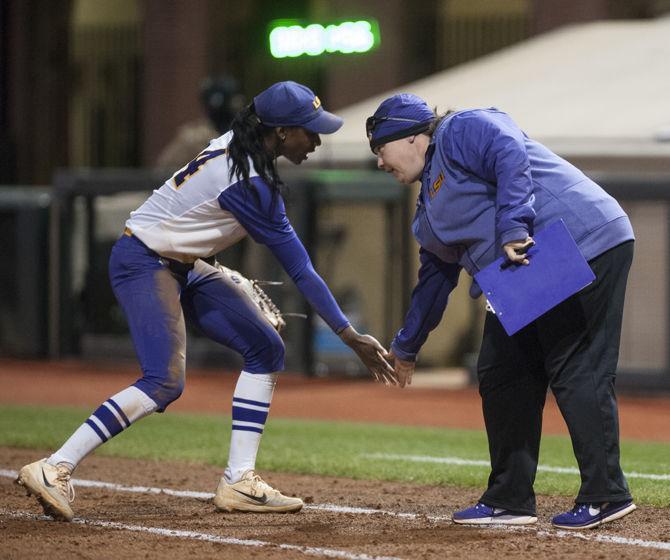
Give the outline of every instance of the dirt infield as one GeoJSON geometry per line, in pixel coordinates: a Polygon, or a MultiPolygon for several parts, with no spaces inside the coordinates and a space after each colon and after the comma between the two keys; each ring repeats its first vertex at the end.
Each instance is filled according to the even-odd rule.
{"type": "MultiPolygon", "coordinates": [[[[150,559],[181,558],[210,558],[247,560],[252,558],[287,559],[312,557],[357,559],[385,557],[411,559],[541,558],[548,560],[590,558],[649,559],[670,558],[670,521],[665,510],[646,507],[613,524],[579,535],[553,530],[546,521],[550,514],[569,508],[569,498],[539,498],[539,525],[529,529],[472,528],[455,525],[447,518],[452,511],[471,503],[479,493],[452,487],[433,487],[272,473],[266,478],[284,491],[305,497],[309,506],[298,514],[275,514],[265,515],[217,513],[206,497],[198,498],[123,492],[111,489],[77,488],[75,511],[79,523],[70,524],[37,518],[41,510],[34,500],[25,496],[6,474],[0,478],[0,535],[2,558],[27,559],[45,556],[56,560],[74,558],[143,558],[150,559]],[[370,509],[386,511],[373,514],[370,509]]],[[[129,485],[138,485],[212,493],[221,472],[209,466],[115,459],[92,456],[77,470],[77,478],[129,485]]],[[[43,450],[21,450],[1,448],[0,464],[14,469],[47,453],[43,450]]]]}
{"type": "MultiPolygon", "coordinates": [[[[120,459],[91,456],[77,469],[76,478],[95,482],[86,487],[78,486],[75,507],[76,523],[59,523],[43,517],[36,501],[11,482],[19,467],[50,453],[46,450],[0,449],[0,558],[32,559],[44,555],[56,560],[75,558],[132,558],[161,559],[184,558],[257,559],[340,558],[351,560],[382,558],[422,559],[539,558],[551,560],[581,558],[670,559],[670,520],[665,509],[644,507],[621,520],[592,531],[577,534],[551,529],[548,517],[572,506],[569,497],[538,497],[539,524],[531,528],[512,529],[463,527],[451,523],[449,516],[455,510],[471,504],[479,495],[480,490],[274,473],[261,473],[286,493],[304,497],[308,505],[301,513],[262,515],[217,513],[209,500],[222,472],[209,466],[120,459]],[[131,485],[202,493],[198,495],[129,490],[131,485]],[[125,486],[100,487],[102,482],[125,486]]],[[[414,389],[402,391],[359,381],[311,380],[289,375],[281,378],[272,406],[272,417],[302,417],[480,429],[484,426],[476,390],[414,389]]],[[[91,409],[136,378],[135,366],[110,368],[77,363],[23,362],[0,361],[0,402],[83,406],[91,409]]],[[[670,407],[667,400],[621,397],[620,402],[622,437],[670,442],[670,407]]],[[[191,370],[184,395],[170,410],[227,414],[236,376],[191,370]]],[[[554,402],[549,399],[545,419],[545,433],[566,433],[554,402]]]]}

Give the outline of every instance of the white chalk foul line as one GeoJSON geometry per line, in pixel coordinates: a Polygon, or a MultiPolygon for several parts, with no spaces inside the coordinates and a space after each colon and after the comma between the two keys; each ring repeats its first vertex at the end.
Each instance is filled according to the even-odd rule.
{"type": "MultiPolygon", "coordinates": [[[[165,488],[141,486],[130,486],[96,480],[80,479],[73,478],[71,481],[73,486],[105,489],[120,492],[158,495],[163,494],[183,498],[191,498],[203,500],[210,500],[214,497],[214,493],[185,490],[177,490],[165,488]]],[[[413,519],[420,518],[427,518],[433,521],[449,521],[451,516],[428,516],[412,513],[404,513],[378,509],[336,505],[326,503],[324,504],[305,504],[304,509],[333,512],[334,513],[374,514],[389,515],[396,517],[413,519]]],[[[13,479],[18,476],[19,471],[0,469],[0,476],[13,479]]]]}
{"type": "MultiPolygon", "coordinates": [[[[471,460],[454,457],[440,457],[417,455],[375,453],[373,454],[364,454],[360,456],[369,459],[377,459],[397,461],[423,462],[445,464],[461,466],[478,466],[490,468],[490,462],[482,460],[471,460]]],[[[639,472],[632,471],[625,473],[626,477],[654,480],[670,480],[670,474],[639,473],[639,472]]],[[[537,471],[565,474],[579,474],[579,469],[572,467],[557,467],[553,466],[539,465],[537,471]]]]}
{"type": "MultiPolygon", "coordinates": [[[[380,556],[372,556],[365,554],[352,553],[342,550],[328,548],[278,543],[253,539],[242,539],[231,537],[227,537],[201,532],[171,529],[167,528],[125,524],[116,522],[79,518],[75,518],[71,521],[76,524],[136,532],[148,533],[165,537],[203,541],[212,543],[252,547],[266,547],[299,552],[307,555],[348,560],[402,560],[396,557],[380,556]]],[[[7,517],[37,520],[49,520],[52,518],[42,515],[35,515],[23,512],[0,510],[0,515],[7,517]]]]}
{"type": "Polygon", "coordinates": [[[483,527],[505,531],[518,532],[534,532],[537,537],[541,537],[550,538],[554,537],[563,538],[572,538],[603,543],[618,544],[663,550],[670,550],[670,542],[648,541],[642,539],[621,537],[614,535],[600,534],[593,532],[587,532],[589,533],[555,529],[550,531],[529,526],[495,525],[479,525],[476,527],[483,527]]]}
{"type": "Polygon", "coordinates": [[[597,542],[629,545],[647,548],[651,548],[663,550],[670,550],[670,543],[666,542],[648,541],[640,539],[620,537],[615,535],[592,535],[580,533],[575,533],[563,530],[558,530],[554,533],[543,531],[538,531],[538,536],[546,536],[550,537],[556,535],[560,537],[566,537],[579,538],[585,540],[592,540],[597,542]]]}
{"type": "MultiPolygon", "coordinates": [[[[475,528],[481,529],[485,528],[515,532],[521,531],[528,532],[533,532],[539,537],[580,538],[578,539],[666,550],[670,550],[670,543],[606,535],[558,530],[549,531],[526,526],[479,525],[475,528]]],[[[81,479],[72,479],[72,483],[76,486],[107,489],[120,492],[159,494],[164,494],[173,496],[208,500],[214,497],[213,493],[177,490],[154,487],[134,486],[128,486],[100,481],[81,479]]],[[[368,515],[385,515],[408,519],[425,519],[435,522],[451,522],[451,516],[442,516],[428,515],[406,512],[398,512],[387,510],[336,505],[327,504],[305,504],[304,509],[341,513],[350,513],[368,515]]],[[[0,469],[0,476],[14,479],[18,476],[18,472],[13,470],[0,469]]]]}

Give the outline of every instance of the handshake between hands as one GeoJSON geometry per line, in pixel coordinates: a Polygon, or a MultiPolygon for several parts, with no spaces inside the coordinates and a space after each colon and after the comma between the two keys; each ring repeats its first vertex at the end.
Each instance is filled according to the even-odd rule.
{"type": "Polygon", "coordinates": [[[376,380],[388,386],[393,385],[403,387],[410,385],[415,366],[414,362],[401,360],[388,351],[372,336],[358,333],[352,326],[348,327],[339,333],[341,340],[351,348],[365,365],[376,380]]]}

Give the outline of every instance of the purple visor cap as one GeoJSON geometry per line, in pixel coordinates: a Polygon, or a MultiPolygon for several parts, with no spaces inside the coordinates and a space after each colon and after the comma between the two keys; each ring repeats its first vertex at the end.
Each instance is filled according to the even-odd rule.
{"type": "Polygon", "coordinates": [[[425,132],[436,117],[424,100],[414,94],[402,93],[390,97],[380,104],[373,116],[369,117],[366,122],[366,133],[372,150],[381,145],[398,139],[425,132]]]}

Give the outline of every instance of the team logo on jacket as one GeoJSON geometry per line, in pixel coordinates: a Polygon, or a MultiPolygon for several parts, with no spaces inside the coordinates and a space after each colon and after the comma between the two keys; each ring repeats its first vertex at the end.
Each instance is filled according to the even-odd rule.
{"type": "Polygon", "coordinates": [[[443,172],[440,172],[440,174],[432,185],[429,191],[429,195],[431,199],[435,196],[435,195],[440,189],[443,183],[444,179],[444,177],[443,172]]]}

